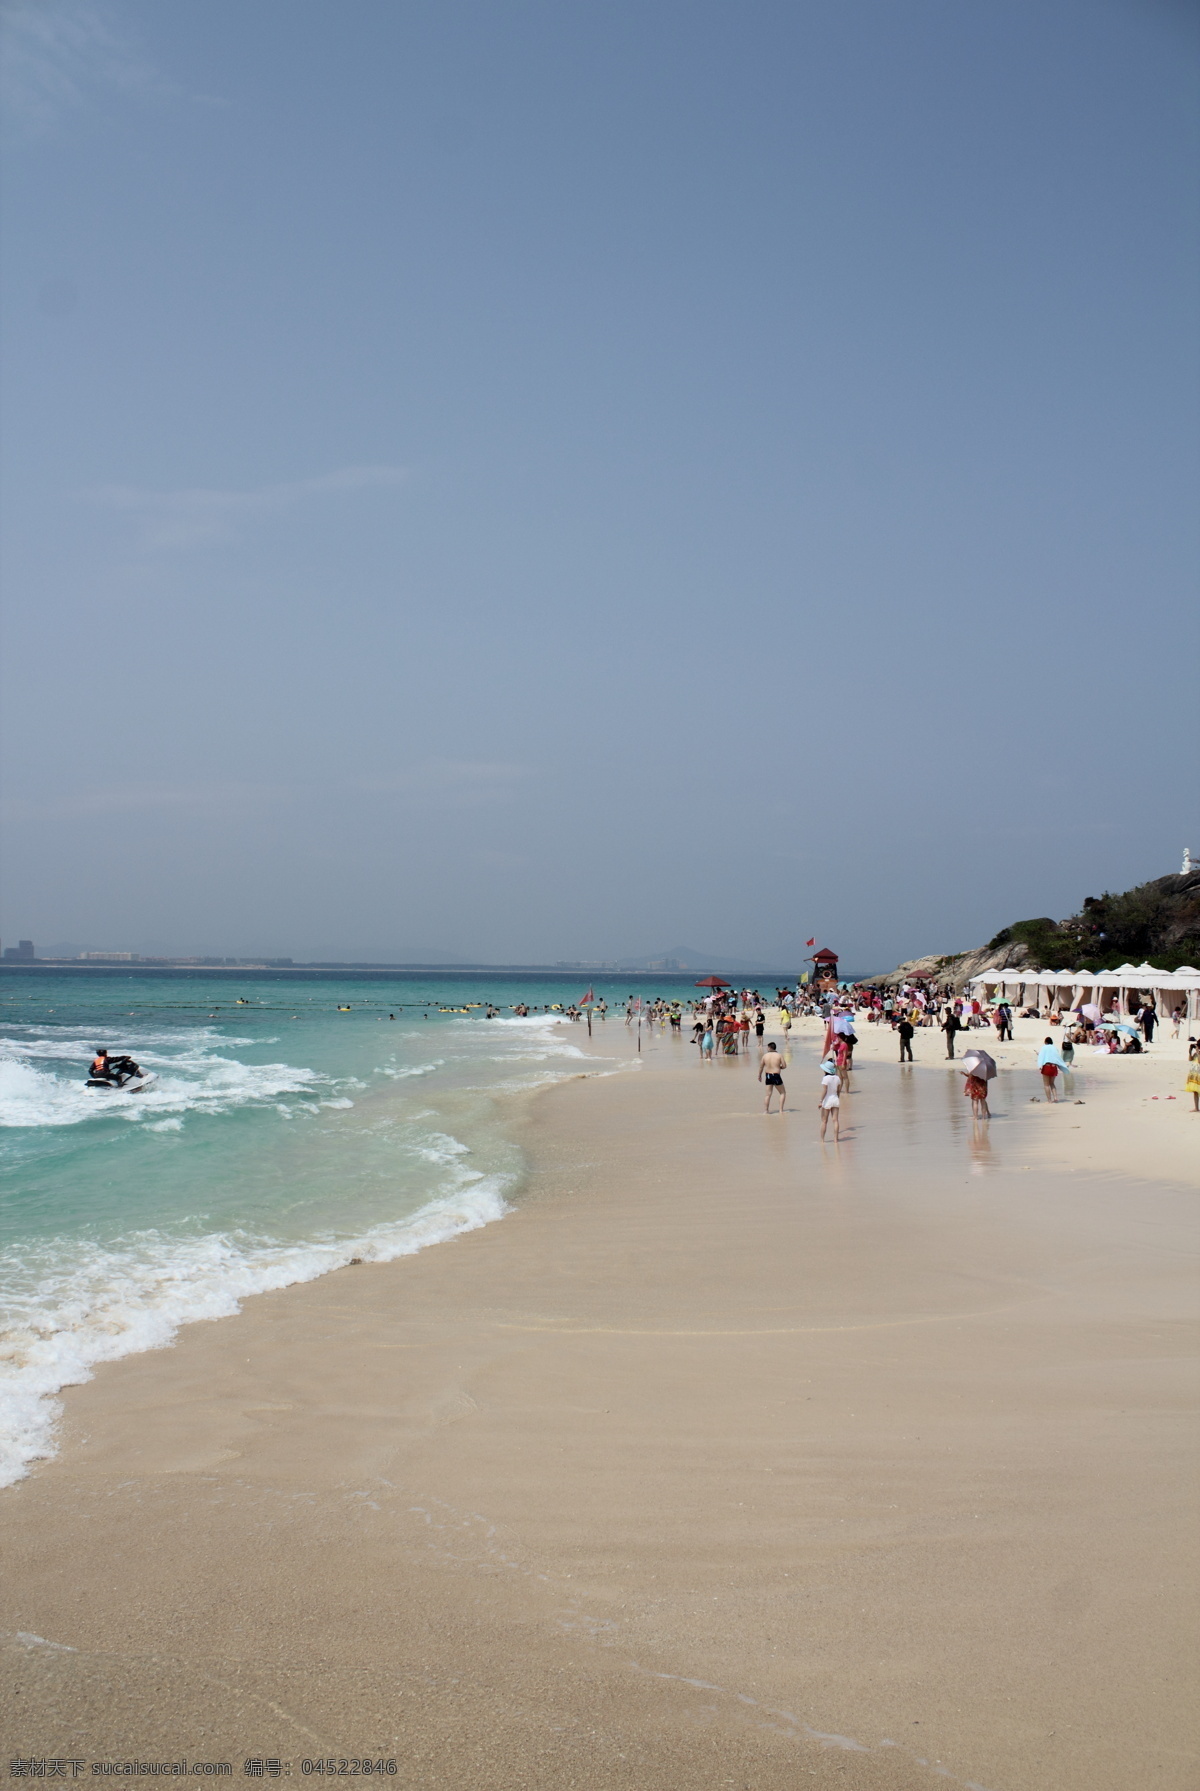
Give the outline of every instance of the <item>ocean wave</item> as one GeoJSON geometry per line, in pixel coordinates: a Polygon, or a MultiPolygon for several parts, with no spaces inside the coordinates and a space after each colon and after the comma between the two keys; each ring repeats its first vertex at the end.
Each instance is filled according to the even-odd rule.
{"type": "Polygon", "coordinates": [[[477,1021],[478,1024],[488,1029],[503,1027],[529,1030],[534,1029],[546,1029],[550,1027],[574,1023],[566,1020],[564,1013],[557,1014],[499,1015],[490,1021],[477,1021]]]}
{"type": "Polygon", "coordinates": [[[158,1031],[135,1027],[116,1031],[110,1026],[102,1025],[88,1032],[46,1031],[45,1027],[23,1027],[10,1024],[6,1026],[6,1035],[25,1055],[74,1061],[91,1058],[96,1048],[96,1040],[117,1039],[121,1049],[130,1048],[133,1055],[157,1047],[170,1047],[173,1054],[180,1051],[202,1052],[216,1047],[230,1048],[279,1042],[277,1038],[257,1039],[225,1035],[215,1029],[204,1027],[158,1031]]]}
{"type": "MultiPolygon", "coordinates": [[[[23,1477],[31,1462],[54,1453],[54,1431],[62,1408],[54,1396],[64,1387],[88,1380],[97,1364],[170,1344],[183,1323],[234,1315],[249,1296],[319,1277],[356,1257],[375,1262],[390,1261],[498,1219],[506,1210],[507,1175],[484,1175],[454,1164],[450,1188],[405,1217],[375,1225],[354,1236],[338,1238],[328,1234],[293,1243],[229,1230],[198,1237],[173,1237],[150,1229],[106,1246],[77,1239],[50,1239],[26,1252],[22,1270],[30,1292],[12,1297],[11,1320],[0,1348],[0,1487],[23,1477]]],[[[439,1162],[448,1163],[467,1149],[442,1134],[429,1146],[439,1162]]]]}

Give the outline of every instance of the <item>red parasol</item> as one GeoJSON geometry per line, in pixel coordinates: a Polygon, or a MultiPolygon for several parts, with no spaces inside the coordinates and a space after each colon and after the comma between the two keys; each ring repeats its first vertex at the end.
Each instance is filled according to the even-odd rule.
{"type": "Polygon", "coordinates": [[[703,979],[699,979],[694,986],[700,987],[725,988],[732,986],[726,980],[715,976],[710,976],[703,979]]]}

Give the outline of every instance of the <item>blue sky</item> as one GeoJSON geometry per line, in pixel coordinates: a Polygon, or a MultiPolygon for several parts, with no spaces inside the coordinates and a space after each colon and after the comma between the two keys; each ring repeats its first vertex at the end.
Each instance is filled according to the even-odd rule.
{"type": "Polygon", "coordinates": [[[201,4],[6,5],[4,331],[5,843],[0,931],[100,948],[390,958],[425,951],[501,961],[623,956],[678,945],[790,964],[813,933],[862,968],[976,943],[1005,923],[1176,869],[1184,842],[1197,848],[1197,14],[1168,0],[1022,4],[485,4],[206,0],[201,4]]]}

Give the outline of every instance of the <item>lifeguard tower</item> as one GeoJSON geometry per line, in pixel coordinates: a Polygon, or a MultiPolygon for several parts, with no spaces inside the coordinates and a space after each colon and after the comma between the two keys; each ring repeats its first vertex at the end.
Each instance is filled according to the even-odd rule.
{"type": "Polygon", "coordinates": [[[810,960],[813,965],[813,982],[818,988],[822,985],[836,987],[838,983],[838,954],[828,948],[822,948],[814,952],[810,960]]]}

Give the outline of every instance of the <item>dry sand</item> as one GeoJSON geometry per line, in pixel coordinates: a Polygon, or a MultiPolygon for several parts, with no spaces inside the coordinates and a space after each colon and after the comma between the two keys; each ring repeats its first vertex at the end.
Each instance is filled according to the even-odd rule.
{"type": "MultiPolygon", "coordinates": [[[[763,1119],[751,1059],[700,1067],[687,1044],[650,1040],[641,1073],[581,1078],[531,1100],[523,1125],[532,1170],[516,1211],[500,1223],[390,1266],[360,1266],[249,1303],[241,1317],[187,1327],[174,1348],[114,1364],[68,1395],[61,1454],[0,1498],[6,1545],[0,1623],[8,1635],[3,1709],[6,1756],[220,1760],[277,1755],[300,1778],[306,1756],[396,1757],[403,1786],[509,1788],[831,1787],[907,1791],[949,1784],[996,1791],[1180,1791],[1197,1786],[1195,1174],[1198,1143],[1178,1102],[1145,1124],[1138,1179],[1083,1164],[1111,1086],[1091,1083],[1084,1107],[1033,1108],[1033,1071],[1006,1072],[982,1137],[932,1034],[919,1037],[916,1072],[893,1066],[891,1033],[865,1041],[840,1147],[817,1144],[814,1028],[796,1046],[788,1117],[763,1119]],[[1155,1147],[1177,1120],[1185,1155],[1155,1147]]],[[[626,1030],[611,1020],[596,1048],[626,1050],[626,1030]]]]}

